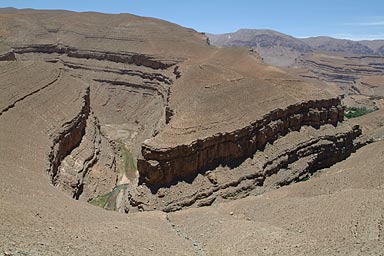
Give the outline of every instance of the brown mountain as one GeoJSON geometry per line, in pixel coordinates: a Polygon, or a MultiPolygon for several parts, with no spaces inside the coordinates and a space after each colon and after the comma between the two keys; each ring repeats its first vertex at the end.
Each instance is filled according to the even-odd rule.
{"type": "Polygon", "coordinates": [[[249,47],[258,52],[265,62],[272,65],[288,68],[292,67],[289,71],[295,73],[304,78],[309,79],[313,82],[318,82],[327,84],[326,89],[330,91],[344,95],[345,99],[345,104],[360,107],[367,107],[372,109],[380,108],[382,102],[376,97],[384,97],[380,92],[379,95],[373,96],[370,90],[377,91],[375,88],[381,88],[381,83],[377,81],[383,79],[384,71],[384,60],[382,54],[384,47],[384,40],[360,41],[355,41],[325,37],[316,37],[299,39],[277,32],[269,30],[242,30],[232,33],[217,35],[208,35],[213,45],[223,46],[238,47],[244,46],[249,47]],[[362,81],[370,81],[369,84],[362,81]],[[367,90],[366,86],[372,88],[367,90]]]}
{"type": "Polygon", "coordinates": [[[263,58],[267,63],[278,66],[286,66],[293,65],[298,57],[305,53],[323,51],[350,54],[379,55],[383,53],[384,41],[380,40],[366,41],[356,41],[320,36],[321,37],[297,38],[278,32],[271,30],[241,29],[236,32],[216,35],[212,34],[207,34],[212,45],[223,46],[245,46],[254,48],[263,58]]]}
{"type": "Polygon", "coordinates": [[[245,46],[254,48],[266,62],[272,65],[283,66],[291,65],[298,56],[303,53],[309,52],[313,49],[310,46],[298,39],[272,30],[241,29],[236,32],[218,35],[211,34],[207,34],[212,45],[223,46],[245,46]]]}

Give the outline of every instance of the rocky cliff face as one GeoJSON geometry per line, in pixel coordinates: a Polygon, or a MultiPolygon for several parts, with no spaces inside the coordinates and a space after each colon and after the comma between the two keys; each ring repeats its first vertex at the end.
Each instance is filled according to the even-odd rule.
{"type": "Polygon", "coordinates": [[[0,61],[12,61],[16,60],[15,57],[15,55],[11,48],[7,46],[0,43],[0,61]]]}
{"type": "Polygon", "coordinates": [[[135,65],[149,67],[153,69],[166,69],[176,64],[178,62],[175,60],[163,60],[155,59],[159,57],[143,54],[132,52],[113,52],[93,50],[83,49],[78,49],[72,46],[68,46],[57,44],[38,44],[36,45],[22,45],[14,46],[14,53],[19,54],[41,53],[46,54],[65,54],[69,57],[84,59],[106,60],[118,63],[135,64],[135,65]]]}
{"type": "Polygon", "coordinates": [[[293,131],[275,140],[272,145],[268,143],[262,151],[258,151],[248,158],[243,160],[236,166],[223,166],[204,172],[199,173],[192,179],[155,190],[151,190],[146,186],[139,186],[137,190],[131,190],[129,196],[130,200],[129,211],[160,209],[167,212],[177,211],[185,208],[206,206],[225,201],[234,200],[253,195],[258,195],[270,190],[296,182],[305,180],[318,170],[328,167],[346,158],[357,149],[368,141],[359,141],[362,132],[360,127],[343,122],[336,127],[326,124],[317,129],[309,126],[304,126],[298,131],[293,131]]]}
{"type": "Polygon", "coordinates": [[[4,53],[0,53],[0,61],[12,61],[16,60],[16,58],[14,52],[6,52],[4,53]]]}
{"type": "Polygon", "coordinates": [[[181,145],[175,148],[163,149],[157,149],[151,148],[144,144],[142,148],[143,159],[138,159],[138,167],[141,183],[151,184],[156,186],[169,185],[179,180],[187,179],[196,175],[201,171],[213,169],[220,165],[236,166],[237,162],[251,156],[257,150],[263,149],[268,142],[273,143],[279,136],[291,131],[299,130],[301,126],[306,125],[315,127],[319,127],[324,124],[330,124],[337,125],[338,122],[343,120],[343,108],[341,107],[339,99],[324,100],[304,102],[289,106],[285,109],[278,109],[270,113],[265,115],[263,119],[259,120],[242,129],[231,132],[220,134],[204,139],[198,140],[189,145],[181,145]]]}
{"type": "MultiPolygon", "coordinates": [[[[86,201],[90,201],[98,195],[107,193],[113,188],[118,177],[116,166],[116,154],[105,137],[101,134],[99,122],[92,112],[87,117],[85,130],[80,142],[77,142],[78,146],[74,148],[70,153],[63,158],[55,176],[52,184],[75,199],[80,199],[86,201]]],[[[71,131],[77,133],[77,129],[71,131]]]]}
{"type": "Polygon", "coordinates": [[[11,60],[33,67],[33,62],[41,62],[57,68],[51,73],[52,81],[45,82],[43,88],[31,78],[31,86],[9,86],[9,94],[0,104],[0,115],[25,98],[36,93],[60,79],[60,74],[65,73],[81,80],[88,86],[87,95],[78,95],[85,101],[82,109],[71,122],[66,123],[60,132],[52,135],[53,142],[49,158],[50,165],[48,171],[53,185],[74,198],[89,201],[100,195],[110,192],[116,184],[120,182],[123,162],[120,158],[116,145],[124,144],[135,155],[139,153],[142,141],[158,132],[170,117],[171,110],[168,106],[171,85],[180,74],[177,64],[185,60],[185,56],[173,52],[175,48],[181,48],[187,45],[206,40],[196,33],[167,22],[155,22],[130,15],[120,15],[107,17],[101,14],[85,15],[67,12],[62,15],[41,11],[37,17],[32,11],[18,11],[18,16],[9,15],[0,26],[0,37],[5,34],[4,43],[0,45],[0,61],[11,60]],[[22,24],[18,23],[21,16],[26,21],[22,24]],[[78,20],[80,25],[73,25],[72,20],[78,20]],[[18,31],[24,31],[21,38],[18,31]],[[172,26],[172,32],[166,30],[172,26]]]}
{"type": "Polygon", "coordinates": [[[50,173],[52,181],[55,185],[56,176],[58,172],[60,164],[65,157],[70,154],[73,149],[79,146],[83,137],[85,133],[86,124],[90,111],[90,101],[89,88],[87,88],[86,93],[83,97],[83,105],[80,112],[78,114],[72,121],[68,123],[63,126],[63,131],[55,136],[53,139],[53,144],[51,148],[51,152],[49,156],[50,166],[48,172],[50,173]]]}

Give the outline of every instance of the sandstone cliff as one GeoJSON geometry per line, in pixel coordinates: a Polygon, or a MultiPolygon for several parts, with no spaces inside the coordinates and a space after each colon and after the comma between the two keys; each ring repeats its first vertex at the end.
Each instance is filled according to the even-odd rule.
{"type": "Polygon", "coordinates": [[[342,123],[335,127],[329,124],[324,125],[317,129],[309,126],[304,126],[298,131],[293,131],[279,138],[271,144],[268,143],[262,151],[258,151],[234,166],[222,165],[214,169],[196,174],[194,178],[189,179],[185,182],[180,182],[166,188],[162,187],[154,191],[150,191],[144,186],[140,186],[137,191],[130,191],[131,202],[130,211],[159,209],[169,212],[176,211],[190,207],[198,207],[214,205],[224,201],[234,200],[249,196],[262,194],[270,190],[308,179],[317,171],[330,166],[346,158],[368,141],[357,142],[362,132],[359,126],[354,126],[346,123],[342,123]]]}
{"type": "Polygon", "coordinates": [[[285,109],[278,109],[265,115],[263,119],[257,120],[248,126],[238,130],[198,140],[189,145],[181,145],[177,147],[163,150],[154,148],[144,145],[142,149],[143,159],[139,159],[138,166],[141,181],[153,185],[168,185],[180,180],[192,177],[203,171],[216,168],[219,165],[237,165],[235,163],[253,155],[258,150],[263,150],[267,142],[272,143],[280,136],[284,135],[290,131],[300,130],[301,126],[306,125],[315,127],[319,127],[324,124],[332,124],[336,126],[338,122],[343,120],[343,110],[338,99],[329,99],[331,100],[311,101],[289,106],[285,109]]]}

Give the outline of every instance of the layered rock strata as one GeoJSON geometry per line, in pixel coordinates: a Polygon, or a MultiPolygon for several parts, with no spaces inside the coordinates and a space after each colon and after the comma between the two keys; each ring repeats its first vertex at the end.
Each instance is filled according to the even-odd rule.
{"type": "Polygon", "coordinates": [[[382,66],[383,62],[383,57],[377,56],[354,56],[350,57],[346,56],[337,56],[314,54],[307,54],[298,59],[297,64],[302,67],[308,70],[311,73],[302,76],[307,77],[318,78],[323,81],[335,83],[349,84],[354,82],[364,76],[384,75],[382,66]]]}
{"type": "Polygon", "coordinates": [[[83,102],[82,107],[78,115],[74,117],[71,121],[63,125],[63,130],[59,133],[54,136],[50,154],[49,153],[50,166],[48,171],[51,176],[52,182],[55,183],[57,172],[58,174],[59,167],[63,159],[72,152],[75,148],[79,146],[83,137],[85,133],[86,124],[90,111],[90,102],[89,87],[88,87],[84,96],[83,97],[83,102]]]}
{"type": "Polygon", "coordinates": [[[220,165],[236,166],[238,162],[252,155],[259,149],[263,149],[268,142],[271,143],[277,139],[279,135],[283,135],[290,131],[299,130],[301,126],[307,125],[315,127],[319,127],[324,124],[332,124],[336,126],[338,122],[343,120],[343,109],[341,106],[340,99],[332,98],[334,99],[314,100],[291,105],[284,109],[277,109],[267,114],[262,118],[241,129],[226,133],[222,133],[203,139],[196,140],[191,145],[182,145],[172,148],[160,149],[152,148],[144,143],[142,150],[143,159],[138,159],[138,168],[140,175],[140,182],[156,186],[160,186],[169,185],[178,181],[196,176],[199,172],[215,168],[220,165]]]}
{"type": "Polygon", "coordinates": [[[45,45],[33,45],[13,46],[14,52],[17,54],[40,53],[43,54],[64,54],[70,57],[83,59],[106,60],[118,63],[133,64],[140,66],[148,67],[154,69],[166,69],[176,64],[178,62],[175,60],[167,60],[157,59],[160,57],[152,56],[147,54],[143,54],[131,52],[112,52],[92,50],[81,50],[74,47],[69,46],[50,44],[45,45]]]}
{"type": "Polygon", "coordinates": [[[16,60],[14,52],[7,46],[0,43],[0,61],[12,61],[16,60]]]}
{"type": "Polygon", "coordinates": [[[181,182],[166,188],[161,188],[154,192],[146,186],[139,186],[136,190],[132,190],[129,195],[131,205],[127,208],[132,211],[160,209],[167,212],[177,211],[185,208],[207,206],[224,201],[237,199],[253,195],[258,195],[275,188],[306,179],[318,170],[328,167],[346,158],[363,144],[357,143],[362,132],[359,126],[344,122],[335,127],[329,124],[324,125],[317,129],[309,126],[304,126],[298,131],[293,131],[284,136],[279,138],[272,144],[267,144],[263,151],[258,151],[236,167],[220,166],[204,173],[197,174],[195,178],[186,182],[181,182]]]}
{"type": "Polygon", "coordinates": [[[12,61],[16,60],[16,58],[14,52],[7,52],[5,53],[0,53],[0,61],[12,61]]]}
{"type": "Polygon", "coordinates": [[[78,147],[74,148],[61,162],[54,179],[53,184],[61,190],[76,199],[81,199],[87,201],[93,199],[96,195],[105,194],[114,187],[117,179],[116,168],[116,161],[114,152],[109,143],[101,134],[99,122],[92,112],[86,122],[85,132],[78,147]]]}
{"type": "Polygon", "coordinates": [[[1,115],[13,108],[20,102],[28,98],[53,85],[61,79],[61,73],[58,69],[52,68],[49,64],[45,63],[23,62],[5,61],[0,63],[0,67],[4,78],[0,87],[2,91],[0,105],[0,115],[1,115]],[[16,79],[11,76],[17,74],[18,83],[15,87],[16,79]]]}

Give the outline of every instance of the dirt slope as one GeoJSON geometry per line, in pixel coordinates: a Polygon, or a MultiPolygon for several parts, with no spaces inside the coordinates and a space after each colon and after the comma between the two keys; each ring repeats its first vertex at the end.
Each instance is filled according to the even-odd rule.
{"type": "Polygon", "coordinates": [[[356,41],[332,38],[323,36],[299,39],[271,30],[241,29],[233,33],[229,33],[218,35],[208,34],[212,45],[236,47],[249,47],[258,52],[265,62],[272,65],[286,68],[291,73],[296,73],[303,79],[307,79],[312,83],[334,95],[343,95],[346,99],[342,102],[349,107],[355,107],[373,109],[381,108],[382,102],[382,96],[380,92],[374,96],[371,95],[372,88],[381,88],[380,80],[383,80],[383,59],[381,50],[383,47],[383,40],[377,40],[356,41]]]}
{"type": "Polygon", "coordinates": [[[383,186],[384,182],[382,165],[384,144],[380,142],[363,148],[353,155],[349,159],[321,172],[309,181],[299,183],[256,197],[251,197],[211,208],[195,209],[187,210],[171,215],[171,220],[177,224],[179,228],[206,245],[205,249],[208,255],[377,255],[381,255],[384,247],[383,234],[383,186]]]}

